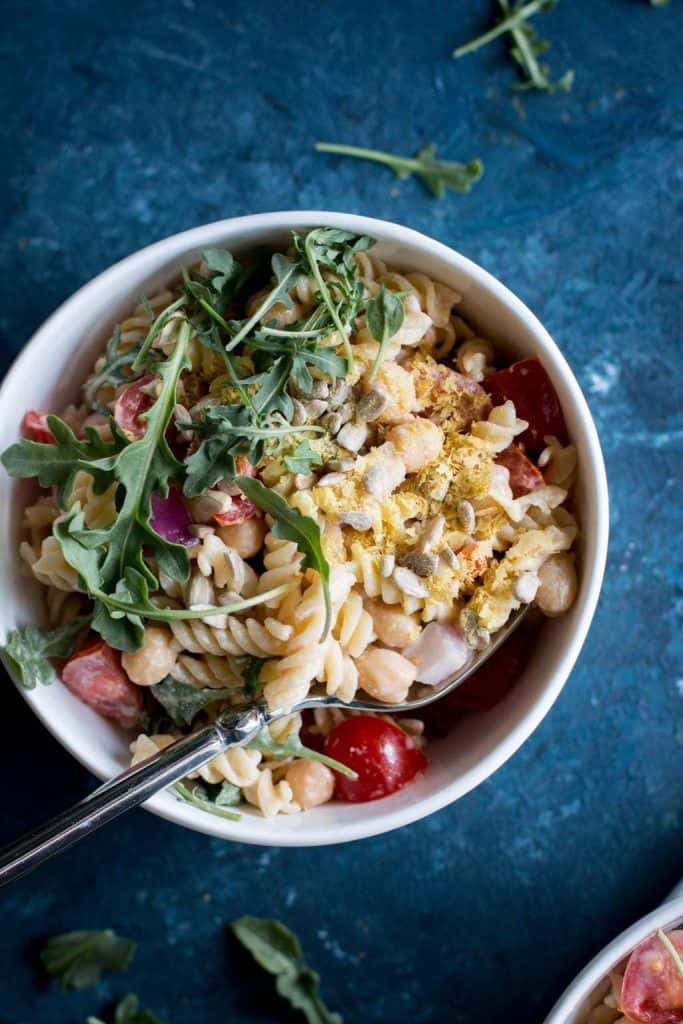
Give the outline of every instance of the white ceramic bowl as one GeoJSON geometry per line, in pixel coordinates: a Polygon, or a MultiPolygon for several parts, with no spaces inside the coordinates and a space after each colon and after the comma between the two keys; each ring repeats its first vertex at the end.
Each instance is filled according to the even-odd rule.
{"type": "MultiPolygon", "coordinates": [[[[77,396],[79,387],[114,323],[143,296],[164,283],[206,246],[226,246],[238,255],[258,245],[287,244],[290,229],[304,230],[321,225],[339,226],[377,238],[377,254],[398,267],[419,269],[463,293],[463,310],[481,332],[512,357],[538,355],[552,378],[563,407],[569,431],[579,450],[578,516],[583,530],[579,544],[580,588],[575,605],[565,617],[546,623],[525,675],[496,709],[469,721],[430,748],[431,765],[423,778],[383,801],[361,804],[328,804],[307,813],[267,821],[247,809],[239,823],[228,822],[182,803],[166,792],[158,795],[145,806],[169,820],[213,835],[256,844],[304,846],[342,842],[378,834],[422,818],[461,797],[498,769],[534,731],[556,700],[581,650],[597,603],[606,558],[608,535],[608,495],[603,460],[594,423],[576,380],[555,343],[527,307],[486,271],[446,246],[403,226],[355,215],[316,211],[262,214],[213,223],[170,237],[130,256],[97,277],[68,300],[41,327],[14,363],[0,391],[0,451],[15,440],[26,408],[56,410],[77,396]]],[[[45,725],[72,754],[101,780],[113,776],[127,765],[127,736],[78,701],[62,686],[21,692],[45,725]]],[[[0,545],[1,570],[0,637],[17,624],[41,620],[39,589],[21,574],[18,554],[19,522],[25,485],[1,476],[0,501],[12,513],[5,517],[0,545]]]]}
{"type": "Polygon", "coordinates": [[[658,908],[622,933],[597,955],[576,978],[563,994],[546,1019],[545,1024],[584,1024],[591,1010],[600,1004],[610,989],[609,973],[620,965],[640,942],[660,929],[666,932],[683,926],[683,880],[665,902],[658,908]]]}

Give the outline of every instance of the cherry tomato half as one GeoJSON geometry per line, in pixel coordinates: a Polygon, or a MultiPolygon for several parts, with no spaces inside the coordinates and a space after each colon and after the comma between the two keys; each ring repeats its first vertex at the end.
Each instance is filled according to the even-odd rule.
{"type": "Polygon", "coordinates": [[[427,759],[414,740],[393,723],[384,719],[365,716],[352,716],[343,721],[330,732],[325,743],[325,753],[354,770],[359,775],[355,781],[336,773],[335,794],[337,799],[348,802],[364,802],[379,799],[397,791],[426,769],[427,759]]]}
{"type": "Polygon", "coordinates": [[[33,441],[41,443],[56,444],[55,439],[47,424],[47,413],[35,410],[28,410],[25,414],[23,419],[21,432],[23,437],[33,441]]]}
{"type": "Polygon", "coordinates": [[[155,402],[154,396],[150,394],[144,389],[156,379],[153,375],[146,375],[127,386],[121,393],[116,400],[114,408],[114,418],[121,429],[135,439],[139,439],[144,436],[146,429],[146,421],[140,417],[149,410],[155,402]]]}
{"type": "Polygon", "coordinates": [[[545,447],[544,437],[548,435],[556,436],[561,443],[566,443],[568,439],[566,426],[560,403],[553,384],[542,364],[537,359],[531,358],[516,362],[506,369],[494,373],[485,379],[484,385],[497,404],[509,399],[513,401],[518,417],[530,423],[528,429],[518,438],[534,456],[545,447]]]}

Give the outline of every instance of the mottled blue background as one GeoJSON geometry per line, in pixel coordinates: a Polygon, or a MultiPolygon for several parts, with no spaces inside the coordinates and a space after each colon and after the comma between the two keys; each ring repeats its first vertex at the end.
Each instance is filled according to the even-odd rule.
{"type": "MultiPolygon", "coordinates": [[[[539,22],[552,41],[555,72],[574,66],[577,84],[569,95],[515,97],[502,43],[455,64],[449,50],[491,21],[488,0],[305,3],[119,0],[111,2],[5,0],[0,68],[2,143],[0,326],[4,364],[63,299],[113,261],[162,236],[220,217],[293,207],[342,209],[397,220],[451,244],[496,274],[535,310],[565,351],[588,397],[603,440],[613,503],[610,559],[600,608],[579,664],[551,716],[507,766],[461,802],[401,832],[324,851],[263,849],[221,843],[173,826],[140,811],[110,827],[2,894],[0,924],[0,1019],[6,1024],[73,1024],[129,988],[172,1024],[285,1020],[283,1009],[225,936],[225,922],[244,912],[282,917],[299,932],[331,1005],[353,1022],[538,1022],[580,966],[611,936],[654,905],[683,874],[683,700],[680,531],[681,385],[680,329],[681,155],[680,3],[657,10],[643,0],[567,0],[539,22]],[[142,942],[128,976],[111,976],[97,993],[70,995],[34,988],[30,941],[63,928],[114,926],[142,942]],[[314,154],[316,138],[412,152],[430,140],[451,159],[484,158],[486,177],[470,196],[432,200],[414,180],[398,183],[381,167],[314,154]]],[[[89,791],[94,781],[50,737],[7,684],[0,751],[3,838],[8,838],[89,791]]]]}

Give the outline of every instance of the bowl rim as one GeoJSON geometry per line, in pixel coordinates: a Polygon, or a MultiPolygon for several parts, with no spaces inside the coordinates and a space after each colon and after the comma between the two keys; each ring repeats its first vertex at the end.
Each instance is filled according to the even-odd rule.
{"type": "MultiPolygon", "coordinates": [[[[247,215],[210,222],[169,236],[133,252],[96,275],[62,303],[33,334],[11,364],[0,387],[0,408],[41,341],[63,327],[67,333],[73,312],[93,301],[107,301],[106,293],[134,271],[142,281],[190,251],[220,242],[221,237],[239,234],[240,229],[273,233],[322,225],[344,228],[377,238],[379,242],[405,244],[457,270],[482,290],[493,296],[522,322],[569,392],[572,405],[582,421],[588,443],[583,455],[594,479],[595,529],[591,533],[595,557],[584,569],[582,604],[571,636],[541,695],[515,725],[483,758],[439,790],[404,807],[380,809],[369,821],[342,822],[334,830],[309,824],[305,829],[280,832],[274,840],[267,820],[259,819],[255,827],[245,815],[239,822],[227,821],[159,793],[142,806],[167,820],[213,836],[247,844],[304,847],[335,844],[378,835],[422,819],[467,794],[501,767],[537,728],[559,696],[580,653],[596,609],[606,564],[609,528],[609,504],[606,473],[597,430],[585,398],[562,352],[538,319],[520,299],[488,271],[450,247],[418,231],[389,221],[344,212],[319,210],[291,210],[247,215]]],[[[91,756],[63,737],[53,719],[42,712],[36,690],[27,691],[18,682],[11,664],[3,657],[5,668],[24,698],[58,742],[101,781],[109,777],[95,765],[91,756]]]]}
{"type": "Polygon", "coordinates": [[[589,1011],[592,1007],[585,1005],[599,984],[606,979],[609,973],[645,939],[659,929],[666,931],[683,922],[683,880],[661,905],[624,930],[595,956],[567,987],[546,1018],[544,1024],[574,1024],[572,1015],[577,1012],[589,1011]]]}

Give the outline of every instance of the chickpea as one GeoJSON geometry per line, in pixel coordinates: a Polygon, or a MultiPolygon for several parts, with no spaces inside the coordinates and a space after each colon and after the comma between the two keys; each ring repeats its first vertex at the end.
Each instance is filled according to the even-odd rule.
{"type": "Polygon", "coordinates": [[[260,516],[255,516],[242,522],[220,527],[216,531],[221,540],[228,546],[234,549],[241,558],[250,558],[257,554],[261,549],[267,529],[264,519],[260,516]]]}
{"type": "Polygon", "coordinates": [[[132,682],[141,686],[153,686],[170,674],[176,663],[178,647],[170,631],[161,626],[150,625],[146,627],[142,646],[136,652],[123,652],[121,662],[124,670],[132,682]]]}
{"type": "Polygon", "coordinates": [[[576,572],[572,556],[567,553],[559,553],[549,557],[539,570],[538,575],[540,582],[536,595],[536,603],[540,610],[548,617],[556,617],[567,611],[573,603],[576,597],[578,585],[576,572]]]}
{"type": "Polygon", "coordinates": [[[430,420],[422,417],[417,417],[406,422],[394,426],[387,434],[387,441],[391,442],[397,454],[401,457],[408,473],[415,473],[438,457],[443,447],[444,437],[442,429],[430,420]]]}
{"type": "Polygon", "coordinates": [[[388,647],[397,648],[403,648],[416,640],[420,632],[420,625],[416,616],[404,612],[398,608],[388,606],[380,602],[368,601],[366,607],[372,618],[374,630],[380,642],[388,647]]]}
{"type": "Polygon", "coordinates": [[[378,422],[390,424],[403,422],[416,410],[418,405],[414,382],[412,375],[395,362],[386,359],[381,365],[374,381],[370,383],[366,377],[363,382],[363,388],[366,392],[372,388],[382,389],[388,397],[387,405],[378,418],[378,422]]]}
{"type": "Polygon", "coordinates": [[[305,811],[329,801],[332,797],[335,783],[334,774],[327,766],[315,761],[301,760],[295,761],[288,767],[285,778],[292,791],[293,798],[305,811]]]}
{"type": "Polygon", "coordinates": [[[359,685],[368,695],[388,704],[398,704],[405,700],[417,673],[417,669],[415,665],[396,651],[380,648],[370,645],[356,661],[358,671],[359,685]]]}

